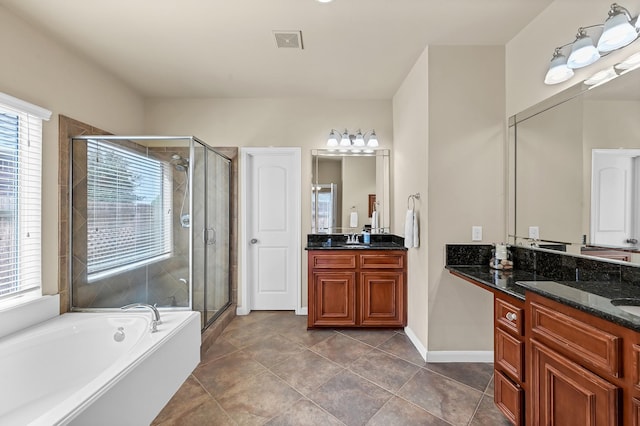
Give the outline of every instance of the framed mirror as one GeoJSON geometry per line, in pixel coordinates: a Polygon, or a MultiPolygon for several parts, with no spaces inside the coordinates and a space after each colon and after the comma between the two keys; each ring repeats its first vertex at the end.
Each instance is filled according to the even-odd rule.
{"type": "Polygon", "coordinates": [[[335,150],[312,150],[311,219],[312,226],[311,233],[358,233],[367,228],[373,233],[389,233],[390,169],[390,151],[386,148],[367,153],[342,152],[335,150]]]}
{"type": "Polygon", "coordinates": [[[601,84],[590,86],[580,83],[546,101],[512,117],[509,123],[509,239],[516,244],[530,244],[536,240],[564,245],[567,251],[577,254],[601,256],[640,264],[640,143],[640,70],[633,70],[601,84]]]}

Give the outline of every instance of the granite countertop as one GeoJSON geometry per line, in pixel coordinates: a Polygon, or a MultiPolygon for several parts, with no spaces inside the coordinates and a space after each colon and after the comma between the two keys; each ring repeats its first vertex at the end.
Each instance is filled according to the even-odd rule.
{"type": "Polygon", "coordinates": [[[407,248],[399,244],[391,242],[377,242],[369,244],[350,244],[339,242],[341,243],[317,243],[308,243],[305,249],[308,250],[375,250],[407,250],[407,248]]]}
{"type": "Polygon", "coordinates": [[[370,234],[370,243],[365,245],[362,241],[364,237],[358,233],[359,243],[353,244],[347,243],[347,235],[341,234],[309,234],[307,237],[307,245],[304,250],[408,250],[404,245],[404,238],[391,234],[370,234]]]}
{"type": "Polygon", "coordinates": [[[478,282],[486,286],[524,301],[526,291],[530,291],[606,320],[640,332],[640,317],[626,312],[612,304],[610,300],[622,298],[635,298],[640,299],[640,286],[617,282],[607,281],[554,281],[535,273],[515,270],[509,272],[497,271],[485,266],[474,266],[446,265],[447,270],[478,282]]]}

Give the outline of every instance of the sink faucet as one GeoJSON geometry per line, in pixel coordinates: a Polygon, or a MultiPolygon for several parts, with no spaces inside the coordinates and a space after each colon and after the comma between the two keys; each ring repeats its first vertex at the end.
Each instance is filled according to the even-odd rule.
{"type": "Polygon", "coordinates": [[[127,310],[131,309],[140,308],[147,309],[152,311],[152,321],[150,326],[150,330],[152,333],[157,332],[157,325],[162,323],[161,322],[160,314],[155,305],[156,304],[152,305],[140,303],[134,303],[121,307],[122,310],[127,310]]]}
{"type": "Polygon", "coordinates": [[[359,244],[359,239],[357,238],[360,236],[354,233],[355,234],[348,234],[346,243],[349,244],[359,244]]]}

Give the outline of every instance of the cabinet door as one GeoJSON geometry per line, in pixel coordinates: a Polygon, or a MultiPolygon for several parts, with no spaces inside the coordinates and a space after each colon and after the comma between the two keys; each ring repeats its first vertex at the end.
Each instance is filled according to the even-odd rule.
{"type": "Polygon", "coordinates": [[[533,424],[538,425],[573,426],[611,426],[619,424],[619,388],[536,341],[531,339],[532,371],[532,382],[530,387],[533,415],[533,424]]]}
{"type": "Polygon", "coordinates": [[[494,382],[494,400],[496,405],[512,424],[518,426],[522,424],[523,412],[523,389],[514,383],[506,376],[499,371],[495,369],[494,382]]]}
{"type": "Polygon", "coordinates": [[[362,271],[360,275],[360,325],[367,326],[404,326],[406,322],[404,306],[405,306],[404,277],[404,272],[374,271],[368,272],[362,271]]]}
{"type": "Polygon", "coordinates": [[[355,325],[356,316],[355,311],[355,288],[356,276],[355,272],[339,272],[312,272],[312,293],[309,298],[310,302],[314,304],[313,308],[308,312],[312,316],[309,322],[311,325],[344,326],[351,326],[355,325]]]}

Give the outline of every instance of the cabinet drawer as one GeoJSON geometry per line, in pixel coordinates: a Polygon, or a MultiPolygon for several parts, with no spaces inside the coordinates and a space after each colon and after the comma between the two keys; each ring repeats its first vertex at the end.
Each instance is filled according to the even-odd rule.
{"type": "Polygon", "coordinates": [[[495,370],[494,397],[494,401],[496,405],[512,424],[517,425],[522,424],[523,410],[523,389],[514,383],[500,371],[495,370]]]}
{"type": "MultiPolygon", "coordinates": [[[[632,374],[633,386],[635,387],[636,391],[640,391],[640,345],[634,343],[631,348],[633,349],[631,354],[632,360],[631,366],[632,364],[632,374]]],[[[626,358],[626,353],[625,356],[626,358]]]]}
{"type": "Polygon", "coordinates": [[[356,254],[340,253],[332,253],[330,254],[316,254],[310,255],[309,264],[309,268],[316,269],[352,269],[356,268],[357,256],[356,254]]]}
{"type": "Polygon", "coordinates": [[[495,299],[494,310],[495,320],[496,324],[518,336],[524,337],[524,310],[510,303],[496,297],[495,299]]]}
{"type": "Polygon", "coordinates": [[[495,364],[514,379],[522,383],[524,380],[524,373],[523,364],[524,356],[524,343],[499,328],[495,328],[495,364]]]}
{"type": "Polygon", "coordinates": [[[621,377],[620,347],[622,339],[617,336],[560,312],[551,309],[535,302],[531,302],[530,310],[531,314],[531,324],[532,336],[555,347],[566,355],[579,360],[586,365],[594,366],[615,377],[621,377]]]}
{"type": "Polygon", "coordinates": [[[377,252],[379,253],[363,254],[360,255],[360,269],[403,269],[405,265],[405,256],[404,252],[377,252]]]}

